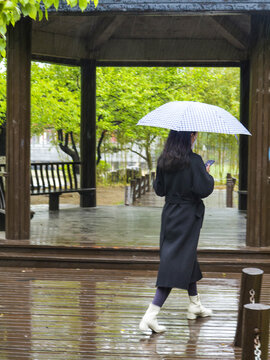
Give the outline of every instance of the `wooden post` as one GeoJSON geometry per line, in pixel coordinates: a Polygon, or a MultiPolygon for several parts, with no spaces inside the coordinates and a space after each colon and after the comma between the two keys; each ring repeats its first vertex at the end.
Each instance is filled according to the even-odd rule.
{"type": "Polygon", "coordinates": [[[153,183],[155,179],[155,172],[151,172],[151,185],[153,188],[153,183]]]}
{"type": "Polygon", "coordinates": [[[0,157],[6,156],[6,121],[1,125],[0,130],[0,157]]]}
{"type": "Polygon", "coordinates": [[[7,170],[8,175],[6,181],[6,239],[28,239],[30,236],[30,89],[31,53],[31,18],[23,18],[16,23],[15,27],[11,26],[8,28],[7,55],[7,134],[6,142],[7,170]]]}
{"type": "Polygon", "coordinates": [[[151,175],[147,174],[145,176],[145,182],[146,186],[145,184],[146,188],[145,186],[145,191],[148,192],[150,191],[150,186],[149,182],[150,184],[149,178],[150,180],[150,176],[151,175]]]}
{"type": "Polygon", "coordinates": [[[230,173],[227,173],[226,186],[226,207],[233,207],[233,190],[235,185],[236,179],[232,177],[230,173]]]}
{"type": "Polygon", "coordinates": [[[250,68],[251,76],[250,99],[250,130],[252,134],[249,140],[248,192],[247,235],[247,246],[270,246],[270,206],[270,180],[270,163],[268,159],[268,155],[270,144],[270,94],[269,90],[270,86],[270,26],[270,15],[252,15],[251,22],[251,33],[253,37],[250,49],[251,55],[250,68]]]}
{"type": "Polygon", "coordinates": [[[141,178],[137,178],[138,190],[138,198],[142,197],[141,196],[141,178]]]}
{"type": "Polygon", "coordinates": [[[52,194],[54,193],[50,194],[49,195],[49,210],[52,211],[58,211],[59,209],[59,198],[61,194],[60,193],[52,194]]]}
{"type": "Polygon", "coordinates": [[[254,290],[254,300],[256,303],[260,302],[260,295],[261,291],[262,279],[264,271],[260,269],[256,268],[244,268],[242,271],[240,294],[239,302],[238,317],[236,332],[234,341],[234,345],[241,347],[242,332],[243,312],[243,305],[250,303],[251,293],[250,295],[250,290],[254,290]]]}
{"type": "Polygon", "coordinates": [[[132,190],[131,186],[125,186],[125,200],[124,204],[128,206],[132,204],[132,192],[131,188],[132,190]]]}
{"type": "MultiPolygon", "coordinates": [[[[82,60],[81,63],[81,149],[81,188],[96,188],[96,60],[82,60]]],[[[96,190],[89,193],[84,193],[80,194],[80,207],[96,207],[96,190]]]]}
{"type": "Polygon", "coordinates": [[[144,190],[146,190],[145,186],[146,188],[146,180],[145,176],[142,176],[141,179],[141,195],[144,195],[146,191],[144,190]]]}
{"type": "MultiPolygon", "coordinates": [[[[238,209],[241,210],[247,210],[247,193],[248,171],[248,143],[249,137],[245,135],[240,135],[239,142],[239,176],[238,209]]],[[[250,75],[249,62],[247,61],[242,63],[241,62],[240,73],[240,121],[245,127],[249,129],[249,97],[250,83],[249,79],[250,75]]]]}
{"type": "Polygon", "coordinates": [[[131,195],[132,203],[134,203],[136,199],[136,181],[135,179],[131,179],[130,181],[131,187],[131,195]]]}
{"type": "Polygon", "coordinates": [[[244,304],[243,319],[242,342],[242,360],[252,360],[256,359],[254,353],[255,348],[254,345],[254,338],[258,335],[259,337],[261,354],[260,359],[263,360],[269,360],[268,354],[269,332],[269,326],[270,306],[262,304],[244,304]]]}

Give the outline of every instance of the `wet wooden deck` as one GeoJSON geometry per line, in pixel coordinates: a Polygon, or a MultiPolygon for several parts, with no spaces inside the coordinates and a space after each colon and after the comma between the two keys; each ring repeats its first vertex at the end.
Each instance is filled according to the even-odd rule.
{"type": "MultiPolygon", "coordinates": [[[[162,204],[159,197],[155,196],[152,201],[150,206],[99,206],[95,208],[83,208],[67,205],[62,205],[59,212],[50,212],[47,205],[34,205],[35,215],[31,222],[31,239],[23,241],[4,240],[4,233],[0,233],[0,266],[56,267],[77,268],[145,269],[150,270],[157,270],[159,263],[159,254],[158,249],[162,204]]],[[[221,207],[222,203],[207,204],[205,219],[199,242],[198,257],[203,271],[222,271],[238,272],[244,267],[259,266],[270,274],[270,248],[249,248],[245,246],[246,224],[246,214],[235,209],[221,207]],[[218,208],[212,207],[218,204],[218,208]]],[[[153,197],[153,193],[149,193],[145,199],[153,197]]],[[[217,195],[217,200],[221,196],[217,195]]]]}
{"type": "MultiPolygon", "coordinates": [[[[203,200],[207,208],[213,208],[217,209],[226,208],[226,189],[220,188],[216,188],[211,195],[203,200]]],[[[152,190],[151,191],[146,193],[139,198],[138,198],[134,204],[136,206],[149,206],[162,207],[164,204],[164,197],[160,197],[156,195],[152,188],[152,190]]],[[[238,192],[234,190],[232,195],[233,201],[233,208],[237,209],[238,207],[238,192]]]]}
{"type": "MultiPolygon", "coordinates": [[[[59,212],[50,212],[47,205],[34,205],[35,215],[31,222],[31,239],[22,241],[5,240],[4,232],[0,233],[0,266],[8,266],[88,268],[140,269],[157,270],[159,263],[159,238],[162,204],[152,202],[152,206],[99,206],[95,208],[83,208],[66,205],[62,205],[59,212]]],[[[235,272],[247,267],[259,266],[270,274],[270,248],[249,248],[245,246],[246,226],[246,214],[235,209],[223,208],[214,208],[209,205],[206,209],[205,219],[199,242],[198,257],[203,271],[226,271],[235,272]]],[[[155,201],[160,200],[157,196],[155,201]]]]}
{"type": "MultiPolygon", "coordinates": [[[[26,243],[34,245],[69,246],[74,246],[139,247],[159,247],[159,240],[160,224],[162,207],[142,207],[126,206],[122,205],[118,206],[99,206],[95,208],[82,208],[66,205],[62,205],[59,212],[48,212],[48,205],[37,205],[32,208],[35,212],[35,216],[31,221],[31,239],[28,241],[20,241],[21,244],[26,243]]],[[[214,208],[207,208],[203,227],[201,233],[199,245],[200,248],[229,249],[234,249],[245,247],[246,225],[246,214],[235,209],[223,208],[216,209],[214,208]]],[[[0,231],[0,238],[4,239],[4,233],[0,231]]]]}
{"type": "MultiPolygon", "coordinates": [[[[232,346],[236,326],[239,285],[239,274],[225,274],[207,273],[198,286],[204,303],[215,311],[211,318],[188,321],[185,317],[188,300],[186,291],[174,289],[167,301],[159,317],[161,323],[167,325],[168,331],[163,335],[143,335],[138,330],[138,323],[153,296],[156,273],[151,271],[80,270],[17,268],[0,269],[0,360],[27,360],[70,360],[103,359],[224,359],[240,359],[241,349],[232,346]]],[[[261,302],[269,304],[270,294],[270,275],[264,275],[261,302]]]]}

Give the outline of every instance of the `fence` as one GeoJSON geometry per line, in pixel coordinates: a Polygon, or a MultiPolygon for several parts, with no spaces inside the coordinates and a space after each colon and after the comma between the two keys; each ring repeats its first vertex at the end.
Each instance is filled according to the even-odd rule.
{"type": "Polygon", "coordinates": [[[147,192],[149,192],[153,184],[153,183],[155,176],[155,172],[150,173],[152,174],[147,174],[138,178],[132,179],[130,181],[130,186],[126,186],[125,191],[125,205],[132,205],[133,203],[147,192]]]}

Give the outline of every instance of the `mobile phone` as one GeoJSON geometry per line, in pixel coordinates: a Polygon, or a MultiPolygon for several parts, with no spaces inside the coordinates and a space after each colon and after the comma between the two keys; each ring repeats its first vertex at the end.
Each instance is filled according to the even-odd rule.
{"type": "Polygon", "coordinates": [[[211,166],[215,161],[216,160],[208,160],[205,164],[206,168],[209,164],[211,166]]]}

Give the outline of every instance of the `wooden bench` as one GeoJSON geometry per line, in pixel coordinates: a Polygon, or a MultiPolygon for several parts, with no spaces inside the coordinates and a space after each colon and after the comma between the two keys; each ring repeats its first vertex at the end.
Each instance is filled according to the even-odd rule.
{"type": "Polygon", "coordinates": [[[80,188],[78,184],[79,183],[78,174],[80,171],[81,162],[42,162],[37,163],[31,163],[31,195],[49,195],[49,210],[59,210],[59,196],[64,193],[71,193],[75,192],[82,193],[87,193],[91,194],[96,188],[80,188]]]}
{"type": "MultiPolygon", "coordinates": [[[[45,195],[49,196],[49,210],[59,210],[59,196],[64,193],[71,193],[75,192],[82,193],[87,193],[91,194],[96,188],[79,188],[78,183],[77,172],[79,172],[81,164],[80,162],[48,162],[44,163],[31,163],[31,176],[30,195],[45,195]]],[[[0,231],[5,229],[5,182],[4,178],[5,174],[5,165],[0,164],[0,231]]],[[[35,213],[31,210],[31,219],[35,213]]]]}

